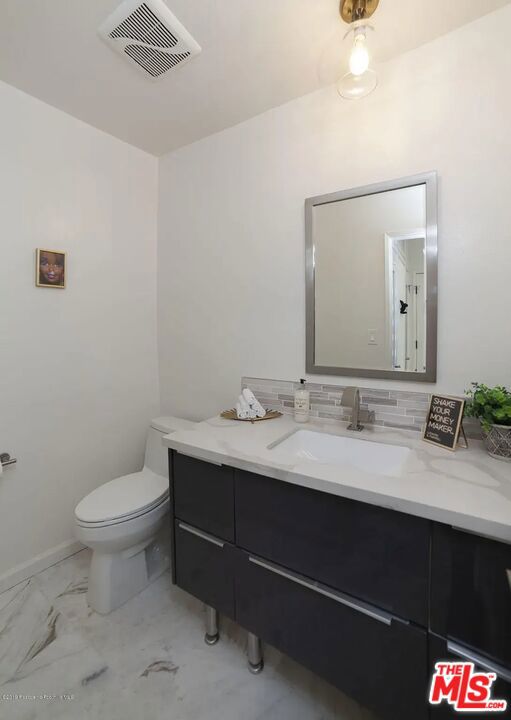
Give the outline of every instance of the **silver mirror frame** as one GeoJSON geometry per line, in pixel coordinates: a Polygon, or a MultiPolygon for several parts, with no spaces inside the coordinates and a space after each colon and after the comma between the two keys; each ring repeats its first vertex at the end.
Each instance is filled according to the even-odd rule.
{"type": "Polygon", "coordinates": [[[434,171],[417,175],[305,199],[306,273],[306,373],[311,374],[330,375],[432,383],[436,382],[437,368],[437,319],[438,297],[438,265],[437,174],[434,171]],[[334,367],[317,365],[315,361],[315,291],[313,211],[316,206],[348,199],[416,186],[425,184],[426,190],[426,272],[427,276],[426,299],[426,372],[411,372],[392,370],[334,367]]]}

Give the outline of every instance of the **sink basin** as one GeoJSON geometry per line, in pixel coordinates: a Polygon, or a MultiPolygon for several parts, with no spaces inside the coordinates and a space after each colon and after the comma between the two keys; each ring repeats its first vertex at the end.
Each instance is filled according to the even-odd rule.
{"type": "Polygon", "coordinates": [[[389,476],[395,476],[400,474],[404,463],[411,452],[409,448],[403,446],[391,445],[349,437],[333,435],[307,430],[298,430],[273,446],[272,450],[280,450],[292,455],[298,460],[310,460],[324,463],[340,465],[348,465],[366,472],[389,476]]]}

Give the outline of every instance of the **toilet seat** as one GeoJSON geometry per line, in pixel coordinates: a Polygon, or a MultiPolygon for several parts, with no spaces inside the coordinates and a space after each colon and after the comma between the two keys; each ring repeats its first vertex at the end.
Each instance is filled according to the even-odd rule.
{"type": "Polygon", "coordinates": [[[168,479],[155,473],[145,466],[142,471],[117,478],[95,489],[78,504],[75,510],[75,517],[78,525],[91,528],[108,526],[124,522],[146,514],[168,501],[169,492],[168,485],[168,479]]]}
{"type": "Polygon", "coordinates": [[[106,528],[124,524],[142,517],[147,516],[153,511],[157,511],[164,506],[166,506],[165,511],[168,512],[169,498],[168,494],[160,503],[130,515],[105,521],[95,522],[87,522],[75,518],[75,522],[76,526],[86,529],[106,528]]]}

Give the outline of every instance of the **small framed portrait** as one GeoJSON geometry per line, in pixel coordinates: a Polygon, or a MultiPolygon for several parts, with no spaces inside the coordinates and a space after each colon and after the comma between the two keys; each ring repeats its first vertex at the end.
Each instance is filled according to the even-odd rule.
{"type": "Polygon", "coordinates": [[[42,287],[57,288],[64,289],[66,286],[66,253],[62,251],[39,249],[36,250],[36,287],[42,287]]]}

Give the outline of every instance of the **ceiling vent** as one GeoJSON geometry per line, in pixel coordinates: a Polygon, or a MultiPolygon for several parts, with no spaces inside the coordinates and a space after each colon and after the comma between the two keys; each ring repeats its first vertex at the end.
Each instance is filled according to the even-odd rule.
{"type": "Polygon", "coordinates": [[[168,8],[162,0],[125,0],[107,19],[99,29],[100,35],[107,43],[147,77],[154,79],[160,78],[170,70],[184,64],[193,57],[201,52],[201,48],[168,8]]]}

